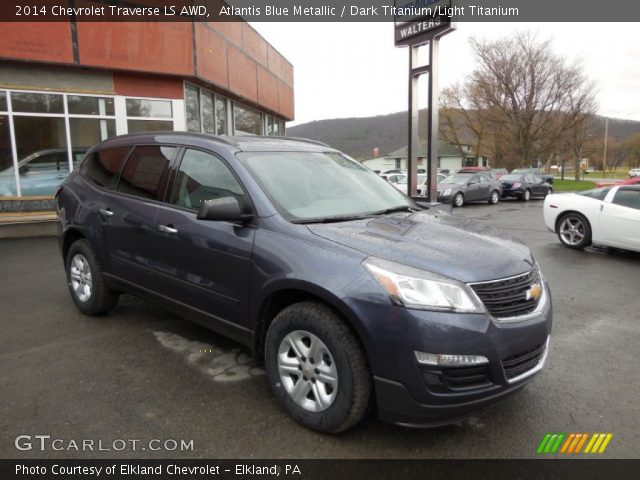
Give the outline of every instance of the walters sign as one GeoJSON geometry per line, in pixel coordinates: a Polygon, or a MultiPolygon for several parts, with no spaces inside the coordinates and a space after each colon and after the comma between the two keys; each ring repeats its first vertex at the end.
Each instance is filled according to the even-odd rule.
{"type": "Polygon", "coordinates": [[[392,7],[395,25],[395,42],[396,46],[414,44],[423,41],[427,41],[435,35],[447,33],[445,32],[451,28],[451,17],[455,12],[457,7],[451,6],[452,0],[394,0],[394,7],[392,7]]]}

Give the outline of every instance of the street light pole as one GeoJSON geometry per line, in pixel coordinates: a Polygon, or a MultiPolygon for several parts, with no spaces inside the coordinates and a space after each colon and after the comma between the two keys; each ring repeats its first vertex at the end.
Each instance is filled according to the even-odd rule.
{"type": "Polygon", "coordinates": [[[607,162],[607,150],[608,128],[608,117],[606,117],[605,120],[605,132],[604,141],[603,162],[603,178],[607,177],[606,176],[607,162]]]}

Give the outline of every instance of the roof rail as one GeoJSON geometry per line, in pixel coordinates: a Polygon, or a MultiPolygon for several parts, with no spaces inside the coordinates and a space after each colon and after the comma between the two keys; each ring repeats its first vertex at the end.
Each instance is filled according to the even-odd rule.
{"type": "Polygon", "coordinates": [[[302,142],[307,143],[314,144],[327,147],[332,148],[331,146],[323,142],[318,141],[316,140],[308,139],[300,137],[293,137],[288,136],[284,137],[281,137],[289,140],[293,140],[302,142]]]}

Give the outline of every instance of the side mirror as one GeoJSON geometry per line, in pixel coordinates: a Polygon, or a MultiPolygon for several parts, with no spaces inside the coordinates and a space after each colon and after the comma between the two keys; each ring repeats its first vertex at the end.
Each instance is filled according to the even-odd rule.
{"type": "Polygon", "coordinates": [[[253,215],[242,213],[238,200],[234,197],[224,197],[216,199],[205,200],[197,215],[197,219],[202,220],[221,221],[225,221],[245,223],[249,221],[253,218],[253,215]]]}

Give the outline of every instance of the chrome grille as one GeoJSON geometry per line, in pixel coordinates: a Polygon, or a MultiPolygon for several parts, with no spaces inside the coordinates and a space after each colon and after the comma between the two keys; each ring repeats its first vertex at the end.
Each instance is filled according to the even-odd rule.
{"type": "Polygon", "coordinates": [[[525,315],[534,311],[538,305],[540,298],[530,297],[527,292],[531,291],[532,287],[536,284],[542,287],[538,268],[536,267],[529,272],[521,275],[493,281],[475,283],[469,284],[488,310],[494,317],[501,318],[525,315]]]}

